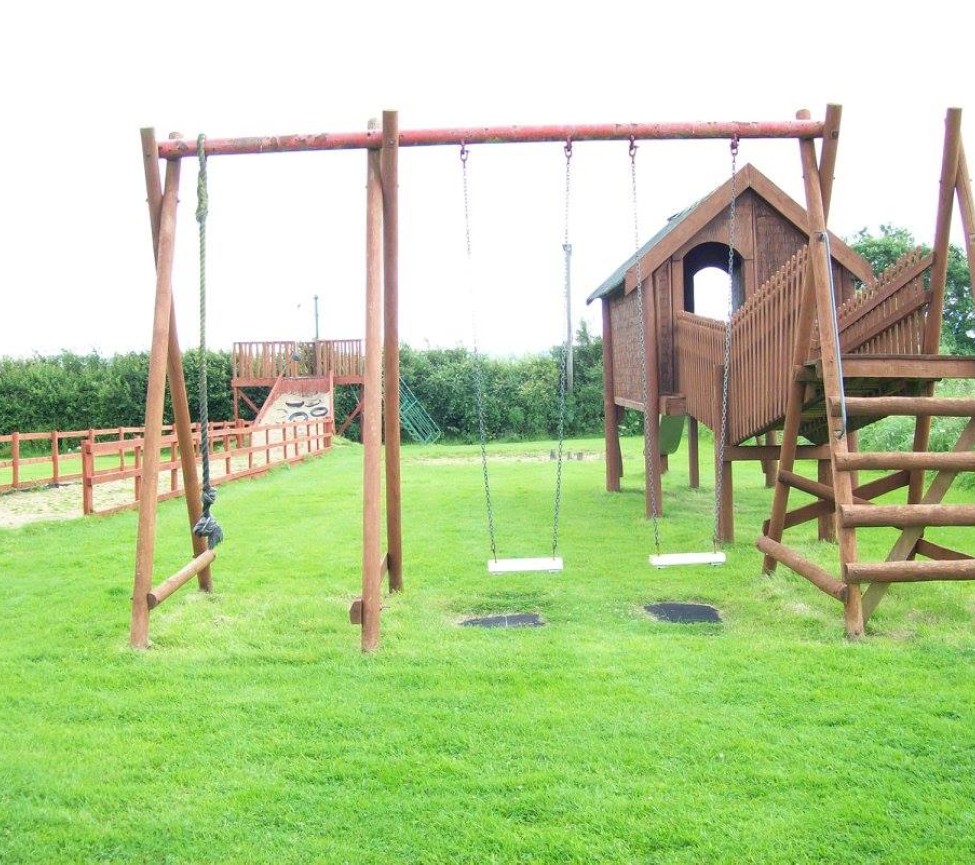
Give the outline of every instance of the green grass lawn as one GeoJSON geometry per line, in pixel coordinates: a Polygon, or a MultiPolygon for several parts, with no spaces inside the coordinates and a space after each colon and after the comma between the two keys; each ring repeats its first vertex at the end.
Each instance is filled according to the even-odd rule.
{"type": "MultiPolygon", "coordinates": [[[[606,494],[601,459],[565,463],[560,574],[487,576],[486,518],[477,448],[404,448],[405,593],[386,599],[381,652],[364,657],[346,612],[361,583],[361,448],[344,444],[325,457],[222,488],[215,512],[227,535],[214,568],[216,594],[204,597],[188,586],[152,614],[152,650],[138,653],[127,648],[136,513],[0,531],[0,863],[442,863],[798,863],[802,862],[969,863],[975,859],[975,593],[969,585],[945,583],[892,588],[859,644],[844,640],[841,606],[783,568],[765,578],[754,542],[771,501],[756,465],[736,470],[737,534],[726,568],[649,569],[653,533],[643,520],[639,440],[626,440],[625,492],[606,494]],[[657,600],[702,601],[720,608],[723,625],[669,625],[650,620],[641,606],[657,600]],[[457,626],[466,614],[538,611],[546,627],[487,631],[457,626]]],[[[551,443],[493,447],[491,473],[500,556],[549,556],[554,465],[546,459],[551,443]]],[[[701,491],[688,491],[682,450],[665,480],[664,552],[710,549],[711,477],[701,491]]],[[[160,578],[184,564],[188,545],[183,501],[161,504],[157,556],[160,578]]],[[[836,548],[815,541],[813,524],[786,537],[835,569],[836,548]]],[[[890,536],[880,533],[860,548],[879,559],[890,536]]],[[[570,442],[569,451],[597,453],[600,441],[570,442]]],[[[971,531],[952,542],[975,549],[971,531]]]]}

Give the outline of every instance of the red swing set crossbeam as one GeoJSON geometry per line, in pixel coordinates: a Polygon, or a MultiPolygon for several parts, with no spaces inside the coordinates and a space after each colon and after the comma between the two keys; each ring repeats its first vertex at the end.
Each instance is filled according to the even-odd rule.
{"type": "MultiPolygon", "coordinates": [[[[721,122],[677,122],[534,126],[508,126],[400,131],[398,138],[399,147],[487,144],[632,140],[755,139],[814,139],[824,137],[825,122],[807,119],[788,121],[754,122],[733,121],[721,122]]],[[[205,143],[206,156],[358,149],[380,149],[384,140],[381,129],[360,132],[304,134],[258,137],[226,138],[208,138],[205,143]]],[[[159,158],[179,159],[198,155],[195,140],[177,138],[158,143],[159,158]]]]}

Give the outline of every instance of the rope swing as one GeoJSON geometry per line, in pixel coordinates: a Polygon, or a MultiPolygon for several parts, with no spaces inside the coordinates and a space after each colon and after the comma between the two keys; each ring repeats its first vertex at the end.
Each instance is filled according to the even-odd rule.
{"type": "Polygon", "coordinates": [[[200,264],[199,303],[200,338],[199,357],[199,417],[201,440],[200,446],[202,469],[202,515],[192,529],[196,536],[207,538],[208,549],[214,549],[223,539],[223,531],[211,512],[217,493],[210,480],[207,359],[206,340],[206,224],[208,205],[205,135],[199,134],[197,144],[199,167],[197,187],[198,203],[196,214],[199,230],[199,260],[200,264]]]}

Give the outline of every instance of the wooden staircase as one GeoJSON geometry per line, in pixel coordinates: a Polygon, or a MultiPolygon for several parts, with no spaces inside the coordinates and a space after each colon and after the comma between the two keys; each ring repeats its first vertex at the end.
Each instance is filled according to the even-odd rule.
{"type": "Polygon", "coordinates": [[[950,222],[956,190],[966,231],[970,264],[975,233],[971,189],[960,138],[960,112],[954,109],[948,114],[934,250],[930,257],[914,253],[837,311],[829,282],[822,188],[812,148],[804,146],[803,161],[810,221],[810,252],[794,354],[793,376],[784,423],[782,450],[772,512],[756,545],[765,554],[764,569],[768,574],[781,562],[843,604],[847,636],[861,637],[866,623],[891,584],[940,580],[975,580],[975,541],[969,551],[949,549],[925,538],[927,529],[948,526],[975,527],[975,505],[945,504],[946,495],[960,472],[975,472],[975,398],[935,396],[935,383],[947,379],[975,380],[975,358],[937,355],[940,338],[950,222]],[[839,577],[782,542],[784,530],[827,514],[833,515],[839,550],[839,577]],[[854,430],[892,415],[916,419],[912,450],[905,452],[857,452],[854,430]],[[813,481],[793,472],[799,435],[830,447],[832,482],[813,481]],[[860,561],[857,533],[879,527],[899,529],[899,534],[884,561],[860,561]],[[950,452],[930,450],[931,421],[935,416],[969,419],[950,452]],[[788,498],[792,488],[814,495],[818,502],[788,511],[788,498]],[[877,499],[902,488],[908,491],[903,504],[876,503],[877,499]],[[888,473],[861,485],[857,479],[860,471],[888,473]],[[930,284],[925,290],[921,276],[930,266],[930,284]]]}

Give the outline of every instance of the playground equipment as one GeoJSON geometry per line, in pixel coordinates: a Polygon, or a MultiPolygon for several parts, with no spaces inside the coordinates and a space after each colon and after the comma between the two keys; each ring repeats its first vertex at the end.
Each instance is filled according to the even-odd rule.
{"type": "MultiPolygon", "coordinates": [[[[933,254],[911,253],[878,278],[826,228],[839,128],[840,107],[830,105],[820,160],[810,137],[799,139],[807,205],[803,210],[750,166],[745,169],[738,207],[751,212],[752,230],[743,232],[741,248],[729,251],[729,221],[719,214],[729,192],[724,186],[676,217],[589,298],[603,302],[608,489],[618,489],[621,469],[616,414],[623,405],[644,411],[651,432],[660,415],[685,414],[691,418],[691,479],[697,485],[696,423],[703,422],[715,431],[717,532],[722,541],[733,538],[732,463],[741,459],[765,461],[775,492],[771,515],[758,542],[768,573],[781,562],[844,604],[847,635],[857,637],[891,582],[975,579],[975,557],[923,538],[927,527],[975,525],[975,507],[943,505],[944,496],[959,471],[975,471],[975,400],[934,397],[934,382],[943,378],[975,379],[975,359],[939,356],[952,199],[957,194],[972,263],[975,213],[960,134],[960,110],[948,111],[933,254]],[[689,274],[715,259],[741,251],[740,284],[730,321],[731,351],[725,350],[727,328],[694,313],[689,274]],[[915,418],[914,447],[911,453],[857,453],[856,429],[892,414],[915,418]],[[839,537],[839,579],[782,542],[784,529],[818,519],[821,538],[839,537]],[[902,529],[885,562],[859,562],[855,530],[878,526],[902,529]],[[950,454],[929,452],[930,417],[944,415],[971,419],[950,454]],[[649,394],[639,401],[636,369],[643,358],[651,369],[649,394]],[[788,511],[789,490],[797,488],[818,498],[814,504],[788,511]],[[818,460],[818,478],[815,482],[793,471],[796,458],[818,460]],[[877,496],[908,487],[906,505],[874,505],[877,496]],[[857,470],[890,470],[886,476],[858,486],[857,470]],[[727,376],[730,396],[725,427],[719,394],[727,376]],[[649,300],[638,297],[642,274],[648,274],[649,300]],[[925,492],[924,470],[938,472],[925,492]],[[748,445],[748,441],[766,435],[766,445],[748,445]],[[867,286],[856,292],[855,279],[867,286]]],[[[648,514],[663,511],[656,448],[651,448],[646,472],[648,514]]]]}
{"type": "MultiPolygon", "coordinates": [[[[551,552],[549,557],[514,558],[498,559],[496,529],[490,482],[485,419],[483,373],[483,361],[477,346],[477,302],[475,298],[473,321],[473,351],[475,363],[475,383],[480,449],[488,530],[491,556],[487,564],[488,572],[494,574],[518,572],[559,572],[563,570],[563,560],[558,554],[567,383],[569,350],[566,343],[562,344],[559,368],[558,433],[551,552]]],[[[569,139],[565,145],[565,209],[563,250],[565,298],[569,297],[571,250],[569,239],[569,229],[572,145],[569,139]]],[[[468,273],[473,273],[468,175],[468,149],[463,144],[460,153],[463,181],[464,220],[468,273]]]]}
{"type": "MultiPolygon", "coordinates": [[[[207,140],[206,156],[365,148],[367,184],[365,368],[363,386],[364,479],[362,597],[359,604],[364,652],[378,648],[383,574],[392,592],[403,588],[399,453],[398,292],[398,159],[399,147],[606,140],[794,138],[799,141],[808,204],[794,216],[794,234],[779,239],[793,244],[788,273],[756,272],[757,256],[732,255],[732,268],[768,287],[737,309],[732,331],[728,432],[721,461],[720,538],[731,538],[731,462],[740,459],[781,460],[772,515],[762,548],[769,568],[780,560],[845,603],[848,634],[862,634],[864,612],[874,601],[861,602],[860,585],[910,579],[975,579],[975,560],[923,541],[923,526],[975,521],[971,508],[951,508],[940,503],[957,471],[975,469],[969,450],[975,437],[975,404],[932,399],[933,380],[950,375],[975,378],[975,360],[937,357],[952,193],[957,188],[971,248],[975,219],[960,138],[960,111],[950,111],[930,293],[926,304],[922,349],[913,356],[839,356],[844,345],[832,323],[838,299],[850,297],[860,264],[843,263],[844,246],[825,232],[839,133],[840,107],[830,105],[823,122],[802,111],[795,121],[627,124],[399,131],[396,112],[384,112],[382,130],[374,123],[366,132],[207,140]],[[838,417],[875,417],[899,412],[916,417],[915,453],[895,459],[883,454],[856,460],[849,434],[838,435],[838,417]],[[841,580],[823,574],[780,543],[783,528],[801,519],[832,515],[841,536],[841,580]],[[855,528],[880,521],[906,528],[888,566],[873,567],[856,562],[855,528]],[[930,416],[949,411],[974,417],[952,455],[926,453],[930,416]],[[795,458],[811,456],[830,468],[832,479],[815,483],[799,479],[792,471],[795,458]],[[853,490],[852,471],[896,463],[895,479],[853,490]],[[821,499],[812,515],[786,512],[789,488],[807,488],[821,499]],[[909,483],[910,505],[866,507],[862,502],[909,483]],[[382,554],[381,524],[383,399],[386,405],[386,555],[382,554]],[[782,428],[782,446],[741,447],[745,439],[782,428]],[[816,428],[827,433],[812,449],[798,445],[798,436],[816,428]],[[922,468],[938,468],[939,475],[921,501],[922,468]],[[916,553],[941,558],[925,570],[905,561],[916,553]],[[883,397],[845,397],[844,383],[863,380],[857,394],[882,393],[883,397]],[[818,165],[813,141],[823,140],[818,165]]],[[[615,306],[604,298],[604,348],[607,372],[607,481],[618,486],[621,463],[614,433],[618,406],[630,404],[644,411],[655,436],[660,415],[687,414],[692,420],[689,433],[696,460],[696,421],[713,419],[715,373],[722,364],[710,352],[721,337],[673,300],[682,298],[680,269],[659,272],[652,249],[637,256],[646,278],[644,352],[648,368],[648,393],[619,397],[612,384],[627,353],[614,353],[614,313],[624,329],[634,330],[633,301],[615,306]],[[669,333],[675,345],[695,343],[700,352],[675,351],[659,339],[669,333]],[[681,391],[662,387],[666,370],[675,382],[693,385],[681,391]]],[[[181,378],[172,314],[171,275],[179,161],[195,151],[180,137],[157,144],[151,130],[142,131],[157,263],[156,304],[146,428],[158,428],[167,360],[174,380],[181,378]],[[158,188],[158,161],[167,160],[165,193],[158,188]]],[[[154,507],[141,514],[136,590],[152,562],[140,540],[151,535],[154,507]]],[[[630,263],[622,269],[623,299],[637,288],[637,271],[630,263]]],[[[673,232],[707,225],[706,207],[683,221],[673,232]]],[[[184,400],[174,383],[176,424],[188,423],[184,400]]],[[[648,460],[659,461],[658,447],[649,449],[648,460]]],[[[653,465],[646,476],[659,479],[659,465],[653,465]]]]}

